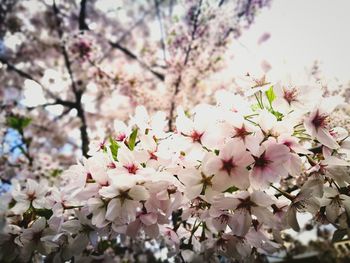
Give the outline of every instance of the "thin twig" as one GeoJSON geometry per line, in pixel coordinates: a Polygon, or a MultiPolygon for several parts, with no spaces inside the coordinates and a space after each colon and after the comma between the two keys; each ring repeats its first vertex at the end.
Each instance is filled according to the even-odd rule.
{"type": "Polygon", "coordinates": [[[165,79],[164,75],[160,73],[155,71],[148,65],[144,62],[137,56],[135,54],[125,47],[124,47],[117,42],[113,42],[109,41],[110,46],[117,49],[121,51],[130,58],[137,61],[141,66],[150,72],[159,79],[159,80],[164,81],[165,79]]]}

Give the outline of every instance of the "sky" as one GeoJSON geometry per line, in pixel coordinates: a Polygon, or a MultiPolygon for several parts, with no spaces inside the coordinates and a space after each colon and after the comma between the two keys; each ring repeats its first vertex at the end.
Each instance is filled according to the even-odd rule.
{"type": "Polygon", "coordinates": [[[235,58],[240,64],[239,70],[243,70],[247,71],[260,67],[262,59],[268,61],[272,68],[270,73],[278,78],[290,74],[294,80],[299,80],[304,73],[306,68],[310,68],[315,60],[319,60],[324,76],[328,79],[336,78],[342,83],[347,83],[350,79],[350,0],[273,0],[270,9],[263,9],[256,18],[255,22],[250,29],[245,31],[240,39],[234,44],[235,54],[235,58]],[[267,31],[271,36],[268,40],[261,44],[257,43],[259,38],[267,31]]]}

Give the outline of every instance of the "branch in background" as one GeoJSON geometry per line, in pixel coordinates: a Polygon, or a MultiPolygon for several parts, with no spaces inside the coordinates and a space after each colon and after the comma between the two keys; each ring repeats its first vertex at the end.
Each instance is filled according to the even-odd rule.
{"type": "Polygon", "coordinates": [[[160,40],[162,49],[163,57],[164,61],[166,61],[166,53],[165,38],[164,27],[162,21],[162,19],[160,11],[159,4],[158,0],[154,0],[155,2],[155,6],[157,17],[159,23],[161,38],[160,40]]]}
{"type": "MultiPolygon", "coordinates": [[[[147,15],[151,14],[153,10],[153,8],[143,13],[143,14],[129,29],[124,31],[124,32],[118,40],[113,43],[121,43],[126,37],[130,35],[133,30],[139,26],[143,22],[147,15]]],[[[96,62],[100,63],[105,59],[113,48],[112,46],[109,50],[107,50],[103,56],[96,62]]]]}
{"type": "MultiPolygon", "coordinates": [[[[71,83],[73,91],[75,94],[77,91],[77,89],[73,74],[71,67],[71,63],[69,59],[69,56],[64,43],[62,42],[61,43],[61,51],[63,55],[65,64],[66,67],[71,80],[71,83]]],[[[63,32],[60,25],[61,25],[61,22],[59,18],[59,11],[54,0],[53,4],[53,8],[55,16],[56,22],[56,27],[60,40],[62,41],[63,33],[63,32]]]]}
{"type": "Polygon", "coordinates": [[[248,0],[246,6],[245,4],[245,8],[239,13],[238,12],[238,17],[240,18],[249,13],[249,9],[251,8],[252,0],[248,0]]]}
{"type": "Polygon", "coordinates": [[[35,82],[42,87],[43,91],[47,93],[50,97],[56,100],[56,103],[64,106],[68,106],[68,108],[70,103],[69,101],[65,101],[61,99],[57,98],[57,96],[50,91],[51,90],[46,89],[42,83],[38,80],[28,73],[18,68],[14,65],[12,64],[8,61],[3,58],[0,58],[0,61],[1,63],[6,65],[8,71],[13,71],[18,74],[22,78],[31,80],[35,82]]]}
{"type": "Polygon", "coordinates": [[[220,0],[218,6],[219,7],[220,7],[224,4],[225,0],[220,0]]]}
{"type": "Polygon", "coordinates": [[[37,83],[41,86],[43,85],[40,82],[34,78],[29,74],[25,72],[20,69],[19,69],[15,66],[3,58],[0,57],[0,61],[1,63],[6,65],[8,71],[13,71],[17,73],[19,75],[24,78],[29,79],[37,83]]]}
{"type": "Polygon", "coordinates": [[[86,23],[86,6],[87,0],[81,0],[80,5],[79,22],[79,29],[82,30],[87,30],[89,29],[86,23]]]}
{"type": "Polygon", "coordinates": [[[117,49],[121,51],[130,58],[137,61],[142,67],[146,69],[159,79],[159,80],[164,81],[165,78],[163,74],[160,73],[155,71],[149,66],[144,62],[141,60],[133,53],[128,49],[122,46],[117,42],[113,42],[109,41],[110,46],[117,49]]]}
{"type": "MultiPolygon", "coordinates": [[[[88,153],[89,139],[87,131],[87,125],[86,121],[85,112],[81,100],[84,91],[77,88],[72,69],[71,68],[71,63],[69,59],[69,56],[64,43],[62,42],[61,46],[61,51],[64,58],[65,64],[71,80],[71,85],[75,98],[74,107],[77,111],[77,116],[80,118],[81,122],[80,130],[81,138],[82,145],[81,146],[83,156],[88,157],[88,153]]],[[[60,39],[62,41],[63,33],[61,26],[61,22],[59,18],[59,10],[56,4],[53,0],[53,11],[55,16],[56,22],[56,29],[60,39]]],[[[81,4],[81,8],[80,15],[83,17],[78,19],[80,23],[82,18],[85,24],[85,15],[86,1],[82,0],[81,4]]]]}

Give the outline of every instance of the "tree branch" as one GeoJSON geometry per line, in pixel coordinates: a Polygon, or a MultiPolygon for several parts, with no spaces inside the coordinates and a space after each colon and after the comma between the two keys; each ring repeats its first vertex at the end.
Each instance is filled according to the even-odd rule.
{"type": "MultiPolygon", "coordinates": [[[[83,90],[77,88],[72,69],[71,68],[71,63],[69,59],[69,56],[64,43],[61,43],[61,50],[67,70],[71,80],[71,85],[75,98],[74,107],[77,111],[77,116],[80,118],[81,122],[80,130],[81,138],[82,145],[81,146],[83,156],[88,157],[88,153],[89,139],[87,131],[87,124],[84,109],[82,105],[81,100],[83,94],[83,90]]],[[[60,39],[62,41],[63,33],[61,26],[61,22],[59,18],[59,11],[54,0],[53,3],[53,11],[55,16],[56,22],[56,29],[60,39]]],[[[81,5],[81,9],[85,9],[86,1],[82,0],[81,5]]],[[[83,17],[85,22],[85,10],[80,12],[83,17]]],[[[79,21],[80,23],[80,18],[79,21]]]]}
{"type": "Polygon", "coordinates": [[[219,7],[220,7],[224,4],[225,0],[220,0],[218,6],[219,7]]]}
{"type": "Polygon", "coordinates": [[[42,86],[42,84],[28,73],[23,71],[12,64],[5,59],[0,57],[0,61],[1,63],[6,65],[8,71],[13,71],[17,73],[19,75],[24,78],[29,79],[37,83],[41,86],[42,86]]]}
{"type": "Polygon", "coordinates": [[[110,46],[117,49],[121,51],[127,56],[132,59],[137,61],[142,67],[146,69],[159,79],[159,80],[164,81],[165,78],[163,74],[160,73],[155,71],[149,66],[144,62],[141,60],[133,53],[128,49],[127,48],[122,46],[117,42],[113,42],[109,41],[110,46]]]}
{"type": "Polygon", "coordinates": [[[18,74],[22,78],[31,80],[35,82],[42,87],[42,88],[50,97],[54,98],[58,102],[64,106],[67,106],[65,102],[65,101],[62,100],[56,97],[55,94],[54,94],[45,88],[43,84],[38,80],[28,73],[20,69],[19,69],[14,65],[9,62],[5,59],[4,58],[0,58],[0,62],[6,65],[8,71],[13,71],[18,74]]]}
{"type": "Polygon", "coordinates": [[[79,29],[82,30],[87,30],[89,29],[87,24],[86,23],[86,6],[87,0],[81,0],[80,5],[79,22],[79,29]]]}

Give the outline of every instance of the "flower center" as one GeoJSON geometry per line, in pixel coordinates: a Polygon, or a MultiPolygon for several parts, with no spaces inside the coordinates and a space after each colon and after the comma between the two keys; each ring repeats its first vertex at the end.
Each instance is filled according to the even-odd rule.
{"type": "Polygon", "coordinates": [[[222,160],[222,165],[221,170],[222,170],[226,171],[230,176],[230,174],[233,168],[235,168],[235,166],[233,162],[233,159],[232,158],[228,160],[222,160]]]}
{"type": "Polygon", "coordinates": [[[202,137],[204,133],[203,132],[193,131],[190,136],[192,138],[193,142],[199,142],[200,144],[201,140],[201,136],[202,137]]]}
{"type": "Polygon", "coordinates": [[[116,167],[116,166],[114,162],[110,162],[107,166],[107,168],[111,169],[115,169],[116,167]]]}
{"type": "Polygon", "coordinates": [[[31,193],[27,193],[27,200],[32,201],[36,199],[36,197],[35,192],[31,193]]]}
{"type": "Polygon", "coordinates": [[[86,182],[90,182],[93,181],[92,175],[89,171],[86,175],[86,182]]]}
{"type": "Polygon", "coordinates": [[[254,202],[251,201],[249,195],[248,197],[244,199],[240,198],[238,198],[241,203],[238,205],[236,209],[242,209],[248,211],[251,215],[251,208],[257,206],[254,202]]]}
{"type": "Polygon", "coordinates": [[[154,152],[150,152],[149,150],[150,159],[153,160],[158,160],[157,154],[156,156],[154,152]]]}
{"type": "Polygon", "coordinates": [[[298,90],[295,88],[294,88],[290,90],[284,90],[284,96],[283,96],[286,101],[287,101],[289,105],[294,101],[297,101],[298,90]]]}
{"type": "Polygon", "coordinates": [[[126,138],[126,134],[125,133],[121,133],[116,136],[116,140],[120,142],[124,140],[126,138]]]}
{"type": "Polygon", "coordinates": [[[272,161],[266,158],[265,153],[265,152],[259,157],[257,157],[253,156],[255,161],[255,167],[258,167],[263,168],[267,166],[268,164],[272,162],[272,161]]]}
{"type": "Polygon", "coordinates": [[[246,130],[244,125],[240,128],[235,127],[234,129],[235,135],[232,137],[238,137],[242,139],[243,140],[244,140],[246,136],[250,135],[251,133],[246,130]]]}
{"type": "Polygon", "coordinates": [[[128,173],[132,174],[136,174],[136,173],[138,169],[138,167],[134,164],[128,164],[130,165],[125,165],[124,168],[128,170],[128,173]]]}
{"type": "Polygon", "coordinates": [[[312,123],[316,128],[316,129],[320,128],[324,128],[328,125],[329,121],[329,116],[325,114],[321,114],[317,111],[316,115],[315,116],[312,121],[312,123]]]}

